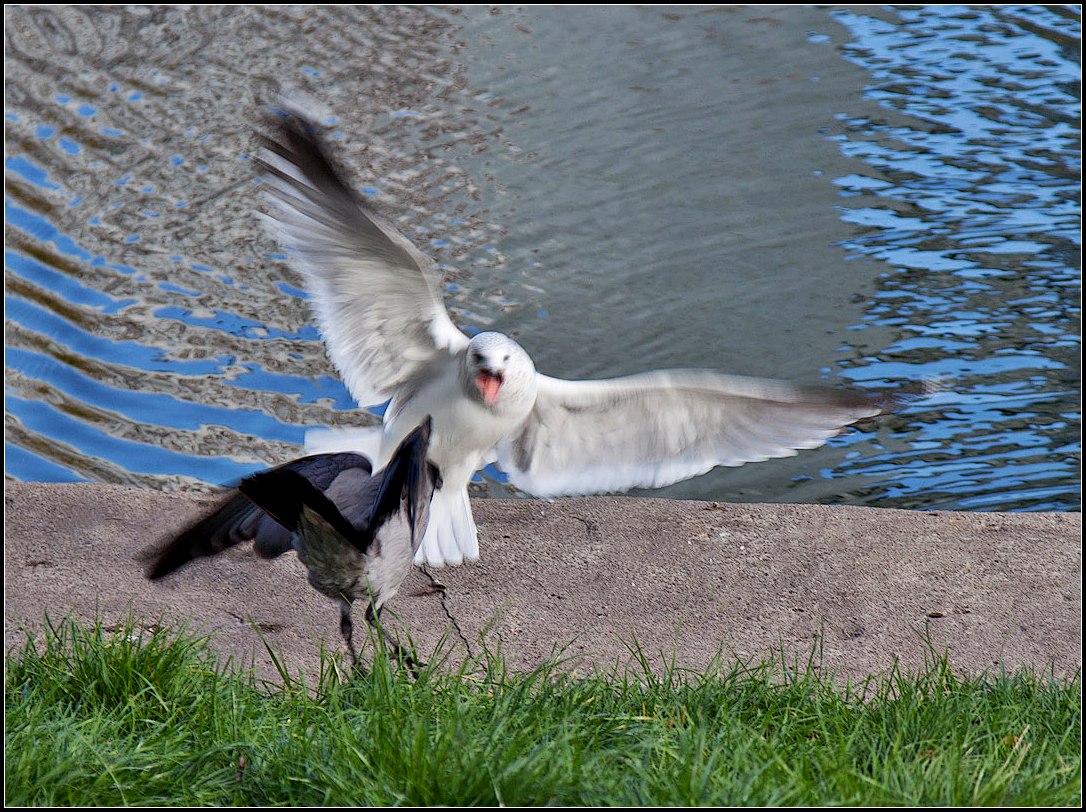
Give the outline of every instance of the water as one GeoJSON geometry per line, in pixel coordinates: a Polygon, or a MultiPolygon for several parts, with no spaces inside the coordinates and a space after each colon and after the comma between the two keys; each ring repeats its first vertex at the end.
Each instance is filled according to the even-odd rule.
{"type": "MultiPolygon", "coordinates": [[[[47,481],[94,480],[163,488],[225,482],[295,454],[307,426],[365,423],[327,361],[295,278],[252,216],[261,205],[250,157],[261,102],[283,86],[302,87],[320,98],[354,177],[446,271],[446,305],[465,330],[499,329],[516,335],[548,375],[601,378],[655,367],[700,366],[738,373],[875,387],[938,378],[944,391],[920,405],[795,458],[713,472],[652,494],[728,500],[823,502],[973,510],[1078,510],[1079,454],[1079,16],[1073,8],[1005,7],[902,10],[651,8],[490,9],[7,7],[6,17],[6,472],[10,478],[47,481]]],[[[476,485],[480,494],[507,495],[500,473],[489,469],[476,485]]]]}

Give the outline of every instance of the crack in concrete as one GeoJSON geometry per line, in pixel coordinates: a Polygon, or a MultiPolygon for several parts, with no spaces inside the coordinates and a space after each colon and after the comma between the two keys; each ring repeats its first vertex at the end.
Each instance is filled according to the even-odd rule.
{"type": "Polygon", "coordinates": [[[455,630],[457,635],[466,648],[469,657],[474,657],[471,646],[450,609],[446,600],[447,592],[446,586],[437,580],[426,565],[421,565],[420,569],[427,577],[436,591],[440,593],[441,597],[441,605],[444,612],[455,630]]]}

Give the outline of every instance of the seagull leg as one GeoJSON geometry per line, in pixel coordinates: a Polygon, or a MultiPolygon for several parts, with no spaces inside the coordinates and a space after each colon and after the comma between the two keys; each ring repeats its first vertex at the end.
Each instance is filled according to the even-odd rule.
{"type": "Polygon", "coordinates": [[[414,658],[402,648],[396,640],[381,626],[379,620],[381,609],[374,609],[374,604],[371,600],[367,608],[366,619],[372,628],[380,632],[386,644],[388,652],[396,659],[400,660],[408,669],[417,681],[419,669],[425,664],[417,663],[414,658]]]}

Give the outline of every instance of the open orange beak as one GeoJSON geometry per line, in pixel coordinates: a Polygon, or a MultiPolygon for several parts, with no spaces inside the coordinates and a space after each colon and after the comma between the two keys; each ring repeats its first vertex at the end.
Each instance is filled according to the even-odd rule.
{"type": "Polygon", "coordinates": [[[503,380],[503,375],[500,373],[494,373],[487,370],[480,370],[475,377],[475,383],[483,397],[485,403],[488,407],[492,407],[496,403],[503,380]]]}

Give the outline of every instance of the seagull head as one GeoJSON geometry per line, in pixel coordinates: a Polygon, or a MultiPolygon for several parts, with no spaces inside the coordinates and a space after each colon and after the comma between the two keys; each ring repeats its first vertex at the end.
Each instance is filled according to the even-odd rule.
{"type": "Polygon", "coordinates": [[[504,405],[526,401],[529,408],[534,399],[535,385],[535,369],[531,359],[519,344],[506,335],[495,332],[484,332],[476,335],[469,341],[464,358],[464,370],[468,391],[488,408],[492,410],[504,405]]]}

